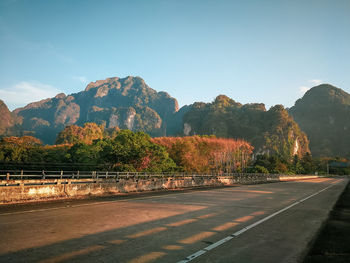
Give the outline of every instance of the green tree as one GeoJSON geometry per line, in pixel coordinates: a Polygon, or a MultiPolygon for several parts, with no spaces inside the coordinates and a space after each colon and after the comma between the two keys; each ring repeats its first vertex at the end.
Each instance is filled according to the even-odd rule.
{"type": "Polygon", "coordinates": [[[0,139],[0,161],[5,162],[15,162],[19,163],[24,162],[34,162],[40,160],[41,151],[40,151],[41,141],[34,137],[28,136],[24,136],[22,137],[5,137],[0,139]]]}
{"type": "Polygon", "coordinates": [[[313,174],[315,172],[316,168],[316,167],[313,161],[312,157],[310,153],[306,153],[302,158],[301,160],[301,164],[303,168],[303,173],[306,174],[313,174]]]}
{"type": "Polygon", "coordinates": [[[150,136],[142,132],[133,132],[129,130],[121,130],[114,139],[104,139],[103,142],[102,151],[100,156],[106,161],[112,164],[115,169],[120,171],[131,170],[140,171],[161,172],[173,170],[176,166],[172,159],[170,159],[165,147],[156,144],[151,142],[150,136]]]}
{"type": "Polygon", "coordinates": [[[257,165],[256,165],[248,172],[254,173],[258,173],[269,174],[269,172],[267,168],[263,166],[257,165]]]}

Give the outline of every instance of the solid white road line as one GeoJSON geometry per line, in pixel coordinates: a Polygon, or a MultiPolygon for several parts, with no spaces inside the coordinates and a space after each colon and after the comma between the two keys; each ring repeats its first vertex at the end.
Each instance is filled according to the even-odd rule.
{"type": "Polygon", "coordinates": [[[341,181],[338,181],[338,182],[320,190],[315,193],[304,198],[268,216],[246,227],[245,227],[238,231],[216,242],[205,248],[194,253],[182,260],[177,263],[186,263],[196,258],[217,247],[223,244],[240,235],[250,229],[266,221],[287,210],[317,195],[335,185],[341,181]]]}
{"type": "MultiPolygon", "coordinates": [[[[189,192],[183,192],[166,194],[155,196],[148,196],[142,197],[128,198],[110,201],[93,202],[89,203],[74,205],[56,207],[40,209],[27,210],[23,211],[13,212],[0,213],[0,216],[7,215],[11,215],[29,213],[39,212],[46,211],[54,210],[71,208],[87,206],[100,205],[108,204],[112,203],[125,202],[136,200],[157,199],[164,197],[170,196],[174,196],[182,194],[191,194],[197,190],[190,191],[192,190],[187,191],[189,192]]],[[[74,201],[74,199],[66,199],[66,201],[74,201]]]]}

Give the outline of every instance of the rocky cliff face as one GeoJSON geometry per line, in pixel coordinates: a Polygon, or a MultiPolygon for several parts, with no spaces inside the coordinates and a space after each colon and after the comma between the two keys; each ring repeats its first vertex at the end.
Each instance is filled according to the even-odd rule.
{"type": "Polygon", "coordinates": [[[243,105],[223,95],[219,95],[213,103],[194,103],[183,118],[183,131],[184,135],[192,135],[196,134],[203,135],[209,135],[213,134],[219,137],[234,138],[240,138],[251,142],[255,149],[254,153],[263,153],[278,154],[286,158],[290,158],[294,155],[302,156],[309,151],[307,138],[285,109],[280,105],[273,107],[268,111],[266,111],[264,104],[249,104],[243,105]]]}
{"type": "Polygon", "coordinates": [[[84,91],[67,96],[64,94],[59,94],[53,98],[47,99],[37,102],[32,103],[23,108],[16,109],[14,113],[23,118],[22,129],[28,134],[34,135],[39,138],[45,143],[53,143],[59,131],[63,130],[65,126],[74,124],[81,125],[87,122],[93,122],[104,125],[108,128],[118,127],[122,129],[139,130],[144,131],[153,136],[160,136],[165,134],[166,130],[166,123],[170,121],[178,110],[178,106],[177,101],[165,92],[157,92],[149,87],[141,77],[129,77],[123,78],[110,78],[90,83],[84,91]]]}
{"type": "Polygon", "coordinates": [[[310,148],[313,156],[320,157],[324,156],[333,157],[339,156],[344,157],[350,157],[350,94],[336,87],[327,84],[323,84],[312,88],[306,92],[302,98],[296,101],[295,105],[289,110],[289,112],[302,129],[308,135],[310,142],[310,148]]]}
{"type": "Polygon", "coordinates": [[[15,130],[15,126],[19,121],[16,117],[16,115],[10,112],[8,108],[5,103],[1,100],[0,101],[0,136],[4,136],[9,135],[16,134],[15,130]]]}

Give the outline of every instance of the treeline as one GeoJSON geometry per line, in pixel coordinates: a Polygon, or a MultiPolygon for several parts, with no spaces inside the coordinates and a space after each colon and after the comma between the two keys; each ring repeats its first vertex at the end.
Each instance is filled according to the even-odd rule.
{"type": "Polygon", "coordinates": [[[30,136],[18,137],[5,137],[0,139],[0,170],[11,169],[36,170],[103,170],[137,172],[177,172],[200,173],[229,173],[234,172],[257,173],[302,174],[324,174],[328,173],[339,174],[350,174],[349,160],[334,158],[313,159],[309,152],[301,157],[296,156],[288,158],[284,155],[258,155],[253,157],[253,148],[247,141],[219,138],[211,136],[163,137],[153,138],[142,132],[133,132],[129,130],[107,129],[93,123],[88,123],[81,127],[74,125],[66,127],[58,136],[56,140],[56,145],[51,146],[42,144],[40,140],[30,136]]]}
{"type": "Polygon", "coordinates": [[[307,153],[301,158],[296,155],[288,159],[278,155],[272,155],[270,156],[265,154],[256,156],[247,170],[247,172],[252,173],[262,173],[285,174],[334,174],[341,175],[350,174],[350,160],[343,158],[335,157],[337,158],[313,158],[310,153],[307,153]]]}
{"type": "Polygon", "coordinates": [[[30,136],[1,138],[0,143],[0,162],[3,169],[59,169],[82,170],[104,170],[138,172],[177,172],[200,173],[220,173],[241,171],[246,168],[249,162],[253,148],[250,144],[242,140],[224,139],[219,139],[215,137],[206,137],[195,136],[179,138],[153,138],[142,132],[133,132],[129,130],[107,129],[93,123],[88,123],[81,127],[73,125],[66,128],[58,135],[55,146],[42,145],[39,140],[30,136]]]}

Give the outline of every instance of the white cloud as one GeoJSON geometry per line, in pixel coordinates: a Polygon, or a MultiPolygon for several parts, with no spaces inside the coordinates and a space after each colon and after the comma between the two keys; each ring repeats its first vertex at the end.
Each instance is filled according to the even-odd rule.
{"type": "Polygon", "coordinates": [[[9,88],[0,89],[0,98],[6,103],[10,110],[27,105],[29,103],[33,102],[52,97],[61,92],[52,86],[38,82],[32,81],[24,81],[16,84],[9,88]]]}
{"type": "Polygon", "coordinates": [[[313,80],[309,80],[308,82],[316,86],[322,84],[323,81],[319,79],[311,79],[313,80]]]}
{"type": "Polygon", "coordinates": [[[87,78],[84,76],[76,76],[72,78],[75,80],[76,80],[85,85],[89,82],[87,78]]]}
{"type": "Polygon", "coordinates": [[[310,87],[304,86],[300,86],[299,88],[299,92],[302,96],[303,95],[310,89],[310,87]]]}

